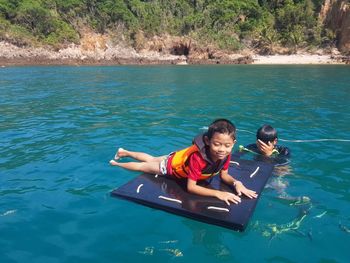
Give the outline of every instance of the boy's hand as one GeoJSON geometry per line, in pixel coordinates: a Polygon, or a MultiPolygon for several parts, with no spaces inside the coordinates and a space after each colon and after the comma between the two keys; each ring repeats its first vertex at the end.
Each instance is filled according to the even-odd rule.
{"type": "Polygon", "coordinates": [[[234,186],[237,192],[238,196],[241,196],[243,194],[245,195],[249,198],[256,198],[258,196],[256,192],[252,190],[246,188],[240,181],[236,180],[234,183],[234,186]]]}
{"type": "Polygon", "coordinates": [[[271,156],[273,152],[274,148],[274,144],[270,142],[267,143],[267,144],[262,141],[259,138],[257,141],[257,145],[259,149],[263,154],[267,156],[271,156]]]}
{"type": "Polygon", "coordinates": [[[238,196],[232,193],[226,192],[218,191],[217,196],[217,198],[221,200],[226,202],[227,205],[230,205],[230,202],[237,204],[241,202],[241,198],[238,196]]]}

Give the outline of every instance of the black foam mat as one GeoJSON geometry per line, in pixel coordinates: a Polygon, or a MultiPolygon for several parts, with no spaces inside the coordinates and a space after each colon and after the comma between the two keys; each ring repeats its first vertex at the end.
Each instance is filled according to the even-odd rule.
{"type": "MultiPolygon", "coordinates": [[[[204,222],[217,225],[239,231],[244,231],[253,213],[261,193],[268,179],[272,173],[273,165],[266,163],[247,160],[238,160],[238,162],[232,162],[229,169],[229,174],[235,178],[243,182],[246,187],[255,191],[259,194],[258,198],[252,199],[242,196],[241,203],[228,206],[225,202],[213,197],[204,197],[186,192],[186,180],[177,180],[165,176],[146,174],[142,174],[116,189],[111,192],[112,196],[122,198],[151,207],[204,222]]],[[[201,185],[207,187],[235,193],[234,188],[221,182],[219,174],[209,181],[201,182],[201,185]]]]}

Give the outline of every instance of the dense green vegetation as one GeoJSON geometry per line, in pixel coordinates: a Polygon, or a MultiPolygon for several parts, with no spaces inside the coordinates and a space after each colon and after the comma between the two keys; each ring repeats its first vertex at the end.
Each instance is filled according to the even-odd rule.
{"type": "Polygon", "coordinates": [[[92,0],[0,0],[0,39],[20,45],[37,45],[48,44],[58,48],[70,43],[79,43],[81,29],[88,27],[99,33],[123,34],[126,40],[137,46],[137,36],[141,31],[145,37],[164,34],[188,36],[204,44],[213,44],[223,49],[236,50],[246,46],[263,50],[270,52],[276,46],[285,46],[291,48],[317,46],[334,41],[334,35],[324,29],[317,19],[322,0],[193,0],[92,0]]]}

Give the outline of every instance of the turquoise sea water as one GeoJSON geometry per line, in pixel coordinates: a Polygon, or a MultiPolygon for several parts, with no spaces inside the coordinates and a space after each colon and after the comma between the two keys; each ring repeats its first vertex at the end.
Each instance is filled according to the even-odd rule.
{"type": "Polygon", "coordinates": [[[350,139],[350,66],[250,66],[202,66],[40,67],[16,67],[0,69],[0,262],[234,262],[350,262],[350,141],[292,142],[281,142],[292,150],[290,169],[283,178],[274,177],[262,194],[253,216],[245,232],[241,233],[195,221],[111,197],[110,191],[135,177],[135,173],[108,166],[108,162],[119,147],[161,155],[188,145],[194,136],[216,118],[225,117],[233,121],[239,130],[237,146],[255,141],[253,133],[262,123],[269,123],[278,129],[280,138],[289,140],[350,139]]]}

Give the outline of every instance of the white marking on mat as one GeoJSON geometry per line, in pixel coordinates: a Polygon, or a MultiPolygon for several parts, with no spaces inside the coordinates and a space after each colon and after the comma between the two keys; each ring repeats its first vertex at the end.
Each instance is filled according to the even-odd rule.
{"type": "Polygon", "coordinates": [[[250,175],[250,179],[251,178],[258,172],[260,167],[257,167],[255,171],[250,175]]]}
{"type": "Polygon", "coordinates": [[[155,174],[155,178],[159,177],[158,176],[158,174],[155,174]]]}
{"type": "Polygon", "coordinates": [[[230,161],[231,164],[241,165],[239,163],[234,161],[230,161]]]}
{"type": "Polygon", "coordinates": [[[140,188],[144,185],[142,184],[141,184],[137,187],[137,191],[135,192],[139,193],[140,192],[140,188]]]}
{"type": "Polygon", "coordinates": [[[176,202],[182,204],[182,201],[180,200],[167,197],[163,196],[158,196],[158,198],[163,199],[169,201],[176,202]]]}
{"type": "Polygon", "coordinates": [[[220,207],[210,206],[208,207],[207,208],[207,209],[212,210],[216,210],[229,212],[229,209],[220,207]]]}

